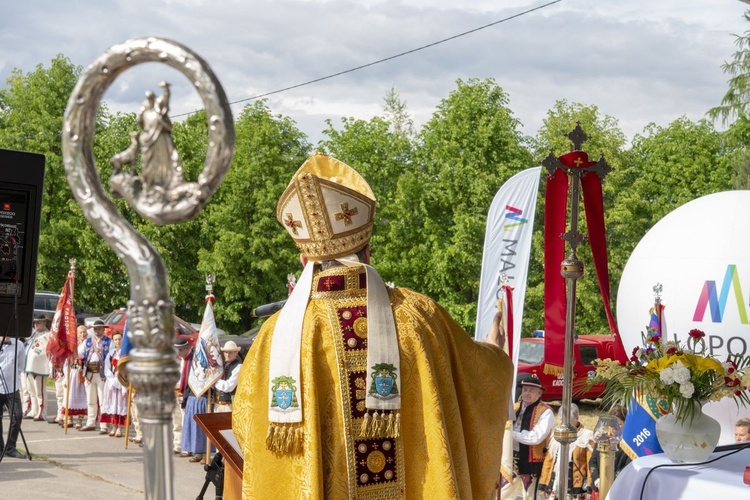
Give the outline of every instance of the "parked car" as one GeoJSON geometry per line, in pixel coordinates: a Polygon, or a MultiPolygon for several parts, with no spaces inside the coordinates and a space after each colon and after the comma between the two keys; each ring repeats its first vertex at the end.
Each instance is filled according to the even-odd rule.
{"type": "MultiPolygon", "coordinates": [[[[241,348],[240,355],[243,359],[255,338],[258,329],[257,328],[240,335],[232,335],[228,334],[222,330],[219,330],[219,341],[222,346],[228,341],[232,340],[241,348]]],[[[108,315],[102,320],[105,324],[105,335],[112,336],[115,332],[122,333],[124,329],[127,312],[126,308],[119,308],[108,315]]],[[[200,325],[190,323],[175,315],[174,318],[174,326],[180,330],[175,335],[187,337],[191,344],[194,344],[199,334],[200,325]],[[197,329],[194,325],[198,325],[197,329]]]]}
{"type": "MultiPolygon", "coordinates": [[[[573,356],[573,399],[594,399],[600,397],[604,390],[604,384],[599,384],[586,389],[587,378],[593,376],[596,368],[592,361],[596,359],[616,359],[614,346],[615,338],[610,335],[584,335],[577,337],[574,343],[573,356]]],[[[543,400],[561,400],[564,382],[563,374],[552,375],[544,373],[544,337],[521,338],[518,362],[517,390],[521,380],[533,374],[537,376],[546,390],[543,394],[543,400]]],[[[617,360],[624,364],[627,360],[617,360]]]]}
{"type": "MultiPolygon", "coordinates": [[[[48,326],[50,325],[53,318],[60,298],[60,294],[48,291],[39,291],[35,293],[34,304],[34,314],[43,314],[48,320],[48,326]]],[[[77,325],[86,324],[87,318],[98,318],[102,314],[95,312],[86,310],[74,305],[76,315],[77,325]]]]}
{"type": "MultiPolygon", "coordinates": [[[[123,333],[127,314],[127,308],[121,308],[113,311],[103,319],[105,326],[105,334],[111,337],[115,333],[123,333]]],[[[179,329],[178,335],[183,335],[193,339],[197,336],[198,332],[190,323],[174,315],[174,326],[179,329]]]]}

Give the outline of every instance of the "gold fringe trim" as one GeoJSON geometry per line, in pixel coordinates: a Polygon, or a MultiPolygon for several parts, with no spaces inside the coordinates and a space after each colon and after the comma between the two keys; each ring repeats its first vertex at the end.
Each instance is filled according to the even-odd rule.
{"type": "Polygon", "coordinates": [[[301,424],[286,424],[270,423],[268,429],[266,439],[266,448],[273,452],[281,455],[301,453],[302,449],[304,434],[301,424]]]}
{"type": "Polygon", "coordinates": [[[545,364],[543,369],[543,373],[549,375],[556,375],[563,374],[564,370],[564,367],[562,366],[553,365],[549,364],[545,364]]]}
{"type": "Polygon", "coordinates": [[[364,415],[360,429],[360,437],[367,438],[371,438],[387,436],[399,437],[400,433],[400,412],[396,410],[392,410],[387,416],[384,410],[380,412],[375,411],[371,414],[368,410],[364,415]]]}

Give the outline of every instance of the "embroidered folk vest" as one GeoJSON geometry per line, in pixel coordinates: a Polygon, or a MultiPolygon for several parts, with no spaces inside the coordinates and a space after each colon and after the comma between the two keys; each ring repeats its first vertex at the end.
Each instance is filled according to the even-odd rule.
{"type": "MultiPolygon", "coordinates": [[[[547,436],[542,442],[536,445],[529,445],[519,444],[519,452],[518,469],[520,474],[540,474],[545,457],[550,436],[547,436]]],[[[515,403],[514,408],[517,416],[522,418],[521,430],[531,430],[538,422],[541,416],[547,409],[552,409],[547,404],[541,401],[537,402],[527,407],[521,417],[520,413],[520,402],[515,403]]]]}

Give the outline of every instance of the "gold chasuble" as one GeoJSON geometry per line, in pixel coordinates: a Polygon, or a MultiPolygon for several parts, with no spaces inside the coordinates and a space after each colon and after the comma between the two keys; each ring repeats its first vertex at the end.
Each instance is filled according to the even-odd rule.
{"type": "Polygon", "coordinates": [[[269,424],[269,361],[272,338],[278,314],[265,322],[243,365],[233,406],[233,428],[244,454],[243,499],[453,499],[490,499],[499,480],[503,432],[506,424],[512,379],[512,364],[506,354],[491,344],[474,342],[443,308],[427,297],[406,289],[390,289],[389,294],[397,327],[401,373],[387,375],[397,377],[402,404],[399,411],[381,410],[373,414],[365,407],[365,396],[377,379],[367,381],[367,298],[364,268],[337,267],[316,274],[304,319],[301,352],[301,378],[303,415],[300,450],[275,453],[266,447],[269,424]],[[373,420],[363,427],[365,415],[373,420]]]}

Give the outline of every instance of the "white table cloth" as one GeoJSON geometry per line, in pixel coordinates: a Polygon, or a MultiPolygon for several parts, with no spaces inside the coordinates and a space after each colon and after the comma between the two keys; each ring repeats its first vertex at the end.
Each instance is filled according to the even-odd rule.
{"type": "Polygon", "coordinates": [[[743,483],[743,476],[746,466],[750,465],[750,448],[745,448],[738,452],[726,451],[714,452],[708,460],[719,459],[711,463],[703,465],[683,464],[673,464],[663,453],[638,458],[621,471],[607,496],[607,500],[661,500],[684,499],[711,500],[750,499],[750,486],[743,483]],[[669,465],[655,470],[646,478],[647,474],[656,467],[664,464],[669,465]],[[644,479],[647,483],[643,489],[644,479]]]}

